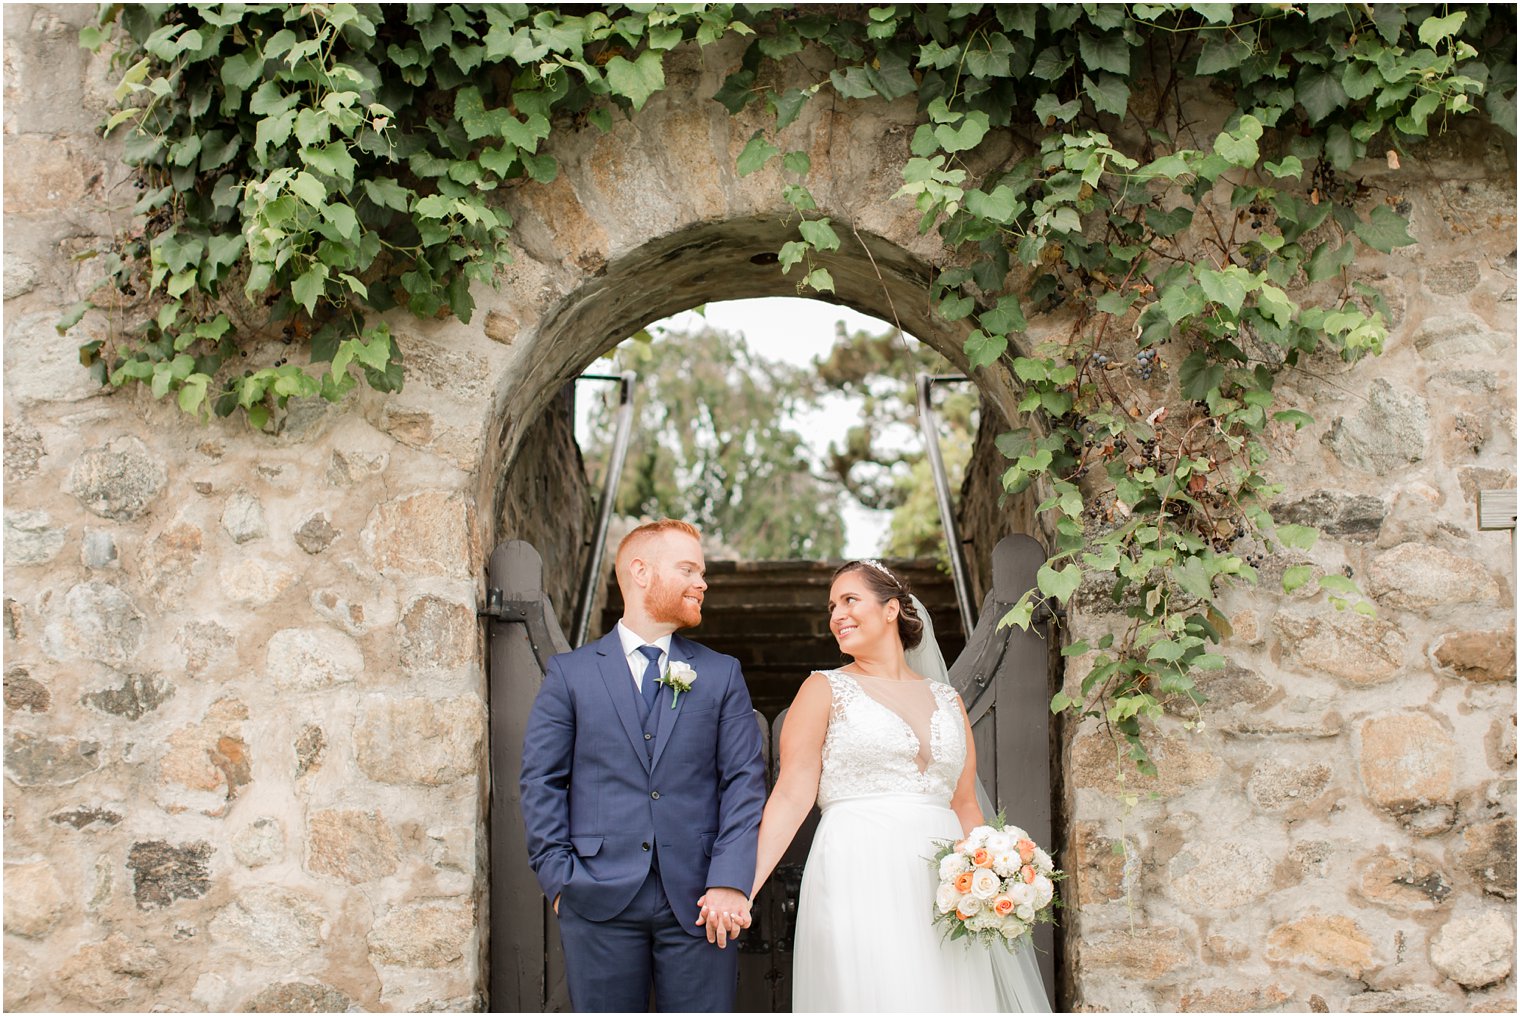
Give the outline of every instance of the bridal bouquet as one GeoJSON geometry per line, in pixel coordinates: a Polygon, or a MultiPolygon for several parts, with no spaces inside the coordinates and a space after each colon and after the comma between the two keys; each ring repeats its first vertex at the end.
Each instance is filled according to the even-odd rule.
{"type": "Polygon", "coordinates": [[[1010,948],[1037,923],[1053,921],[1053,909],[1059,905],[1053,884],[1065,875],[1054,867],[1050,857],[1018,827],[1006,825],[1000,812],[989,825],[978,826],[961,842],[942,842],[933,862],[938,868],[939,884],[936,892],[934,923],[945,925],[951,939],[970,935],[987,942],[1000,941],[1010,948]]]}

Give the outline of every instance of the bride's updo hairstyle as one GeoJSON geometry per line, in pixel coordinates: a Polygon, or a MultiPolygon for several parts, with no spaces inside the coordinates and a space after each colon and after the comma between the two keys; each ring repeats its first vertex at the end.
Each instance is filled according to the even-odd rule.
{"type": "Polygon", "coordinates": [[[915,607],[905,583],[883,565],[873,560],[860,560],[846,563],[837,569],[831,579],[831,583],[842,575],[853,572],[858,574],[883,605],[890,600],[897,600],[900,608],[896,623],[904,650],[911,650],[919,644],[923,637],[924,624],[915,607]]]}

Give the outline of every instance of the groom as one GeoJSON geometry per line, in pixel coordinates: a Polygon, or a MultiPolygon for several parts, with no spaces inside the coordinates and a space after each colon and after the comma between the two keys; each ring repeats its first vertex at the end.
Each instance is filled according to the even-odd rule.
{"type": "Polygon", "coordinates": [[[521,797],[530,863],[558,915],[572,1005],[578,1011],[644,1011],[653,980],[657,1011],[732,1011],[736,987],[737,949],[723,947],[748,922],[746,897],[753,881],[758,830],[765,794],[760,736],[738,661],[673,634],[701,622],[705,566],[698,530],[683,521],[665,519],[635,528],[620,544],[614,565],[626,607],[621,621],[603,639],[551,659],[528,721],[521,776],[521,797]]]}

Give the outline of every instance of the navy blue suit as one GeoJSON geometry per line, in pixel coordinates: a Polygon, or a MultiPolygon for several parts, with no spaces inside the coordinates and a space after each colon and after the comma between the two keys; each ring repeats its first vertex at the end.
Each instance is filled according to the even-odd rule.
{"type": "Polygon", "coordinates": [[[672,703],[672,690],[662,685],[646,723],[620,639],[615,630],[598,641],[550,659],[527,725],[520,786],[530,862],[549,901],[560,898],[560,925],[572,1002],[577,1010],[643,1010],[653,976],[659,1008],[718,1012],[732,1007],[737,965],[737,948],[717,949],[696,924],[698,898],[710,887],[751,888],[765,790],[759,731],[737,660],[673,635],[668,660],[687,662],[697,674],[691,689],[672,703]]]}

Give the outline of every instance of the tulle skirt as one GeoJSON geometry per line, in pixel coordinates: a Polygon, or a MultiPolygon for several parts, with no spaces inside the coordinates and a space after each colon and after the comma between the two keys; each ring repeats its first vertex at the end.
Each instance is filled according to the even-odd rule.
{"type": "Polygon", "coordinates": [[[795,940],[793,1010],[800,1012],[927,1012],[1050,1011],[1028,944],[1012,956],[1003,948],[966,940],[945,941],[942,927],[932,923],[937,871],[931,863],[938,841],[960,839],[960,822],[942,797],[905,793],[866,796],[834,802],[824,809],[812,843],[802,882],[795,940]]]}

